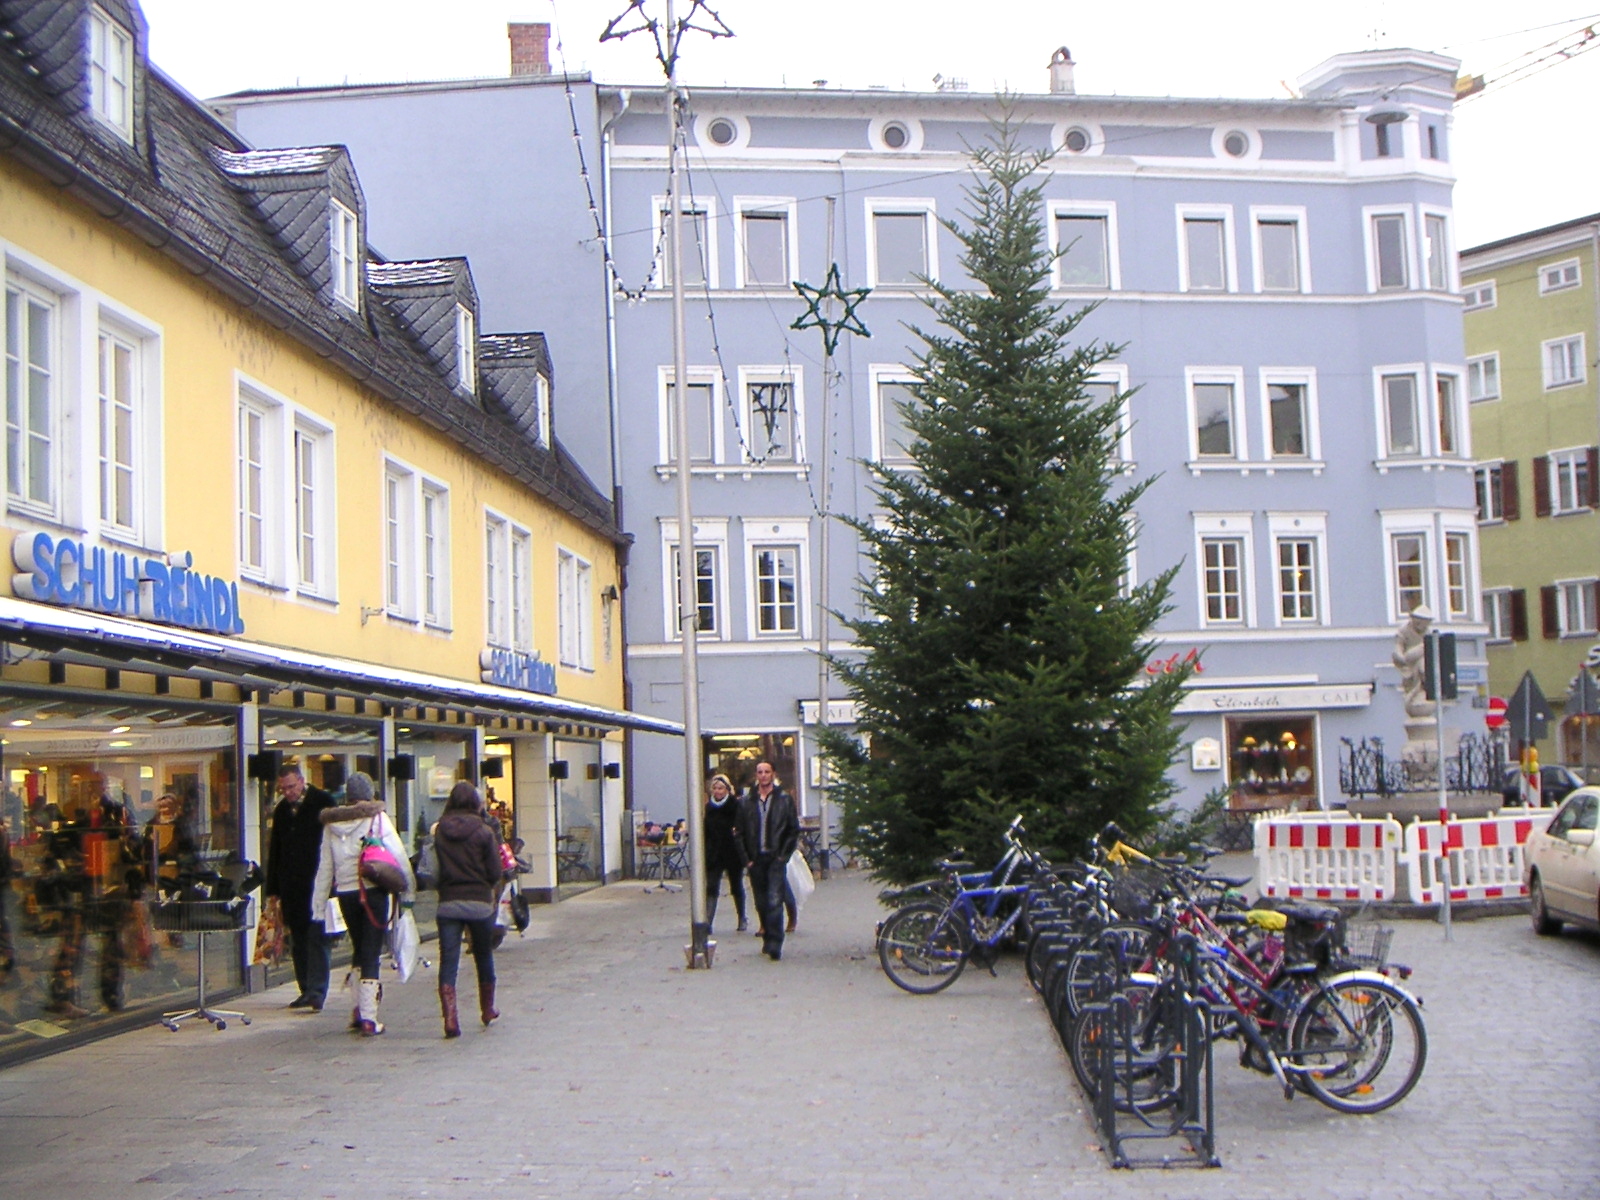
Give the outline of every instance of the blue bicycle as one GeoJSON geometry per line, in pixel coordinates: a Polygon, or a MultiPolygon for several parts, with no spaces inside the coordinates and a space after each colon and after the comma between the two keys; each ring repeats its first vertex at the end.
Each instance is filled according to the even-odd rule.
{"type": "Polygon", "coordinates": [[[887,976],[898,986],[913,993],[928,994],[947,988],[959,977],[970,959],[977,957],[992,970],[1001,942],[1012,933],[1025,913],[1029,883],[1014,881],[1017,873],[1034,859],[1022,846],[1020,816],[1006,829],[1007,852],[992,871],[975,876],[961,874],[971,868],[972,863],[943,861],[936,866],[946,877],[949,897],[906,903],[880,925],[877,940],[880,963],[887,976]]]}

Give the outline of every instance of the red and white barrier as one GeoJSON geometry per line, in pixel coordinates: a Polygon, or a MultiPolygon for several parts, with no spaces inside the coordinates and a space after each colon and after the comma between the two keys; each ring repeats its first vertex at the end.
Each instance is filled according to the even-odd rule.
{"type": "Polygon", "coordinates": [[[1397,865],[1402,845],[1402,829],[1394,819],[1369,820],[1328,813],[1307,813],[1265,817],[1255,823],[1256,881],[1262,896],[1330,900],[1388,900],[1396,897],[1397,865]]]}
{"type": "Polygon", "coordinates": [[[1404,857],[1410,902],[1428,904],[1441,903],[1442,891],[1439,875],[1441,840],[1448,859],[1449,896],[1452,901],[1515,899],[1526,896],[1524,847],[1530,833],[1549,824],[1554,808],[1450,822],[1442,835],[1440,821],[1414,821],[1405,829],[1404,857]]]}

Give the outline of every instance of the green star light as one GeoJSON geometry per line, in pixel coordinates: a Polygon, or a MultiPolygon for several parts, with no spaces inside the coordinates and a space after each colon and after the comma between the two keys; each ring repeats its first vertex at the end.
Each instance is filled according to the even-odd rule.
{"type": "Polygon", "coordinates": [[[870,337],[870,332],[856,314],[856,309],[870,293],[870,288],[843,290],[837,264],[831,264],[822,288],[814,288],[799,282],[794,283],[794,288],[807,303],[807,310],[791,324],[791,328],[797,330],[815,327],[823,331],[826,352],[830,357],[835,353],[841,333],[848,332],[870,337]],[[827,300],[838,300],[843,306],[843,314],[837,319],[830,319],[821,310],[827,300]]]}

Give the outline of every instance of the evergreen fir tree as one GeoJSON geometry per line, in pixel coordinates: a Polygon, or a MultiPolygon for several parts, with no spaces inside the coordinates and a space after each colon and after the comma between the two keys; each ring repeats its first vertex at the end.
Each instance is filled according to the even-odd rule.
{"type": "Polygon", "coordinates": [[[912,470],[875,466],[875,492],[886,519],[850,521],[867,549],[861,618],[840,618],[855,636],[856,654],[835,660],[859,707],[857,729],[872,739],[869,755],[847,730],[824,730],[846,837],[871,858],[879,878],[902,881],[926,875],[931,862],[958,844],[980,860],[999,851],[1001,830],[1019,812],[1034,841],[1067,857],[1109,819],[1134,832],[1151,827],[1172,787],[1166,776],[1179,740],[1171,719],[1185,676],[1145,674],[1153,625],[1166,610],[1173,569],[1126,589],[1134,505],[1149,482],[1129,485],[1114,463],[1121,397],[1099,403],[1085,382],[1122,347],[1073,339],[1092,306],[1068,312],[1049,300],[1052,257],[1045,244],[1039,172],[1049,155],[1021,150],[1008,119],[975,154],[965,223],[945,223],[961,243],[971,291],[930,282],[939,331],[913,330],[926,346],[916,365],[915,403],[903,406],[912,470]]]}

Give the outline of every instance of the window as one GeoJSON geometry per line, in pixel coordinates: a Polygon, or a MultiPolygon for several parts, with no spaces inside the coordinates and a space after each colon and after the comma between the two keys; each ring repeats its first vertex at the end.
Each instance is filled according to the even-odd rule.
{"type": "Polygon", "coordinates": [[[1390,557],[1393,593],[1401,618],[1427,602],[1426,535],[1419,532],[1393,533],[1390,538],[1390,557]]]}
{"type": "Polygon", "coordinates": [[[744,288],[769,288],[788,289],[792,280],[799,276],[793,236],[796,216],[796,206],[794,200],[735,197],[734,206],[738,216],[738,233],[737,286],[744,288]]]}
{"type": "Polygon", "coordinates": [[[450,583],[449,558],[450,533],[448,489],[441,483],[421,476],[419,472],[396,460],[384,461],[384,608],[390,616],[409,621],[421,620],[426,626],[441,629],[449,627],[450,583]]]}
{"type": "MultiPolygon", "coordinates": [[[[720,636],[718,563],[719,553],[717,547],[695,547],[695,564],[694,589],[697,621],[696,628],[699,635],[715,637],[720,636]]],[[[681,554],[677,546],[672,549],[673,574],[670,604],[680,618],[671,631],[671,636],[676,639],[682,626],[679,588],[681,581],[681,554]]]]}
{"type": "Polygon", "coordinates": [[[1513,640],[1514,632],[1513,593],[1511,589],[1494,589],[1483,592],[1483,603],[1484,619],[1488,627],[1488,641],[1493,642],[1508,642],[1513,640]]]}
{"type": "Polygon", "coordinates": [[[1182,291],[1231,291],[1230,253],[1231,249],[1227,218],[1223,212],[1189,212],[1180,208],[1182,247],[1182,291]]]}
{"type": "Polygon", "coordinates": [[[1425,127],[1425,145],[1424,149],[1425,155],[1428,159],[1437,160],[1441,158],[1439,131],[1439,126],[1429,123],[1425,127]]]}
{"type": "Polygon", "coordinates": [[[275,574],[274,549],[275,514],[269,507],[269,481],[277,472],[273,461],[274,439],[272,435],[276,411],[258,402],[241,397],[239,409],[238,464],[239,563],[241,574],[269,582],[275,574]]]}
{"type": "Polygon", "coordinates": [[[1541,267],[1539,273],[1539,291],[1541,295],[1578,286],[1581,281],[1580,265],[1578,259],[1574,258],[1562,262],[1541,267]]]}
{"type": "Polygon", "coordinates": [[[1251,208],[1254,227],[1256,260],[1255,288],[1259,292],[1294,292],[1310,291],[1306,274],[1307,248],[1305,244],[1305,215],[1302,209],[1251,208]]]}
{"type": "Polygon", "coordinates": [[[297,427],[294,432],[294,499],[296,558],[300,586],[316,591],[321,583],[318,562],[320,552],[319,529],[322,500],[319,495],[320,451],[319,439],[314,431],[297,427]]]}
{"type": "Polygon", "coordinates": [[[1233,460],[1246,458],[1243,418],[1239,403],[1242,387],[1242,373],[1188,368],[1186,372],[1190,404],[1191,458],[1197,460],[1233,460]]]}
{"type": "Polygon", "coordinates": [[[1128,374],[1128,367],[1118,364],[1104,364],[1096,374],[1084,381],[1084,392],[1090,404],[1099,407],[1116,402],[1118,410],[1111,461],[1121,467],[1130,469],[1134,460],[1128,374]]]}
{"type": "MultiPolygon", "coordinates": [[[[682,256],[685,286],[692,288],[717,287],[717,259],[710,202],[686,198],[681,201],[683,244],[682,256]]],[[[655,228],[661,256],[660,287],[672,286],[672,223],[667,198],[659,195],[655,200],[655,228]]]]}
{"type": "Polygon", "coordinates": [[[751,460],[779,464],[797,463],[802,458],[798,440],[800,427],[796,407],[799,390],[799,372],[775,368],[770,370],[741,369],[742,390],[745,397],[744,415],[747,451],[751,460]]]}
{"type": "Polygon", "coordinates": [[[1051,205],[1051,250],[1056,256],[1054,267],[1056,287],[1071,289],[1113,290],[1121,286],[1117,257],[1116,216],[1114,206],[1068,206],[1057,203],[1051,205]]]}
{"type": "Polygon", "coordinates": [[[583,670],[593,669],[592,606],[592,565],[565,548],[558,550],[558,639],[561,666],[583,670]]]}
{"type": "Polygon", "coordinates": [[[103,329],[98,336],[98,467],[101,523],[131,536],[137,533],[136,466],[137,425],[140,415],[139,395],[141,378],[138,343],[103,329]]]}
{"type": "Polygon", "coordinates": [[[1448,218],[1443,214],[1423,213],[1424,278],[1428,289],[1436,291],[1451,290],[1450,256],[1448,230],[1448,218]]]}
{"type": "Polygon", "coordinates": [[[1269,456],[1273,458],[1304,458],[1308,456],[1307,385],[1303,383],[1283,383],[1271,382],[1266,385],[1270,430],[1269,456]]]}
{"type": "Polygon", "coordinates": [[[923,286],[922,278],[937,278],[934,208],[932,200],[892,203],[881,201],[868,201],[869,233],[870,285],[881,288],[911,288],[923,286]]]}
{"type": "Polygon", "coordinates": [[[1464,312],[1493,308],[1496,304],[1496,281],[1490,280],[1463,288],[1464,312]]]}
{"type": "Polygon", "coordinates": [[[59,323],[60,306],[55,296],[10,277],[6,285],[5,387],[8,495],[13,504],[41,515],[55,515],[58,506],[60,376],[62,357],[59,323]]]}
{"type": "Polygon", "coordinates": [[[1281,538],[1276,541],[1279,603],[1279,615],[1283,622],[1307,622],[1316,620],[1317,542],[1308,538],[1281,538]]]}
{"type": "Polygon", "coordinates": [[[1242,564],[1245,544],[1238,538],[1207,538],[1202,541],[1204,576],[1205,620],[1207,624],[1243,622],[1243,597],[1242,564]]]}
{"type": "Polygon", "coordinates": [[[1467,361],[1467,381],[1469,402],[1475,402],[1500,398],[1500,393],[1498,352],[1471,357],[1467,361]]]}
{"type": "Polygon", "coordinates": [[[422,592],[422,618],[427,625],[441,628],[449,625],[450,576],[449,571],[449,514],[448,493],[442,485],[424,480],[421,486],[422,519],[421,524],[422,547],[421,562],[422,592]]]}
{"type": "Polygon", "coordinates": [[[1477,518],[1480,523],[1500,522],[1505,519],[1504,495],[1505,481],[1505,463],[1492,463],[1477,466],[1474,471],[1477,518]]]}
{"type": "Polygon", "coordinates": [[[384,556],[385,610],[392,615],[408,619],[413,613],[411,582],[412,517],[410,509],[412,473],[395,464],[387,463],[384,474],[384,556]]]}
{"type": "Polygon", "coordinates": [[[1560,636],[1592,634],[1596,632],[1596,580],[1591,579],[1557,581],[1555,588],[1558,604],[1558,628],[1560,636]]]}
{"type": "Polygon", "coordinates": [[[1371,215],[1369,233],[1373,290],[1398,290],[1410,287],[1409,252],[1406,215],[1399,213],[1383,213],[1371,215]]]}
{"type": "Polygon", "coordinates": [[[1464,531],[1446,531],[1444,535],[1445,557],[1445,585],[1446,613],[1448,619],[1457,620],[1470,619],[1471,573],[1470,567],[1471,535],[1464,531]]]}
{"type": "Polygon", "coordinates": [[[1548,389],[1582,383],[1585,378],[1584,335],[1580,334],[1542,343],[1542,358],[1544,370],[1544,387],[1548,389]]]}
{"type": "Polygon", "coordinates": [[[336,200],[330,203],[330,225],[331,271],[333,294],[336,300],[350,309],[358,309],[360,293],[360,244],[358,219],[353,211],[336,200]]]}
{"type": "Polygon", "coordinates": [[[1440,456],[1459,456],[1463,453],[1462,438],[1464,427],[1459,404],[1459,381],[1457,375],[1438,373],[1435,377],[1437,431],[1438,435],[1437,449],[1440,456]]]}
{"type": "MultiPolygon", "coordinates": [[[[689,459],[692,464],[709,464],[719,461],[720,433],[718,395],[721,380],[714,370],[691,370],[684,390],[687,395],[689,430],[689,459]]],[[[659,442],[663,463],[670,467],[677,462],[677,389],[672,386],[672,368],[661,368],[659,379],[662,425],[662,434],[659,442]]]]}
{"type": "Polygon", "coordinates": [[[510,619],[512,648],[530,653],[533,648],[532,591],[532,534],[526,529],[513,525],[510,534],[510,619]]]}
{"type": "Polygon", "coordinates": [[[541,373],[535,375],[536,435],[540,443],[547,448],[552,447],[552,418],[551,387],[549,378],[541,373]]]}
{"type": "Polygon", "coordinates": [[[915,389],[915,382],[910,376],[875,375],[873,382],[874,407],[876,412],[874,456],[878,461],[902,465],[911,462],[909,448],[917,438],[906,423],[905,409],[921,407],[922,402],[915,389]]]}
{"type": "Polygon", "coordinates": [[[475,393],[477,384],[475,322],[474,313],[464,306],[457,304],[455,314],[456,352],[456,386],[458,390],[469,393],[475,393]]]}
{"type": "Polygon", "coordinates": [[[133,53],[133,36],[100,9],[93,7],[90,11],[90,51],[89,56],[90,108],[96,118],[115,129],[124,140],[132,141],[132,119],[131,88],[133,53]]]}
{"type": "Polygon", "coordinates": [[[1591,453],[1588,447],[1553,452],[1548,457],[1550,510],[1552,515],[1586,511],[1590,510],[1594,482],[1591,478],[1591,453]]]}
{"type": "Polygon", "coordinates": [[[756,589],[756,615],[755,630],[758,636],[793,636],[799,633],[799,606],[798,587],[800,546],[792,545],[756,546],[752,552],[752,573],[756,589]]]}
{"type": "Polygon", "coordinates": [[[492,646],[508,646],[510,639],[509,521],[495,514],[485,513],[485,641],[492,646]]]}
{"type": "Polygon", "coordinates": [[[1381,378],[1384,442],[1383,453],[1385,457],[1417,456],[1422,453],[1416,377],[1409,374],[1386,375],[1381,378]]]}
{"type": "Polygon", "coordinates": [[[1389,123],[1382,122],[1375,124],[1376,156],[1382,158],[1392,157],[1393,151],[1389,123]]]}

